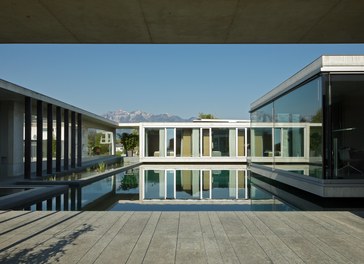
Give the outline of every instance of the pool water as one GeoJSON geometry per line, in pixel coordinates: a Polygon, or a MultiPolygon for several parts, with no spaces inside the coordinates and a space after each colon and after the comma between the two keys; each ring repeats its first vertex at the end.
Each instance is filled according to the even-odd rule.
{"type": "Polygon", "coordinates": [[[82,188],[82,207],[88,210],[105,210],[118,211],[122,210],[145,211],[161,210],[166,211],[194,211],[198,210],[203,211],[209,210],[218,211],[234,210],[245,211],[260,210],[264,211],[271,210],[277,211],[296,210],[296,209],[255,185],[249,180],[247,168],[243,165],[146,165],[142,166],[117,174],[91,184],[82,188]]]}

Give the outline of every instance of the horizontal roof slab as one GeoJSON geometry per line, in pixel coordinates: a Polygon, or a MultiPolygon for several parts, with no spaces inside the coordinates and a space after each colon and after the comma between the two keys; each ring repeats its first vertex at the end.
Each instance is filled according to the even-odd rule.
{"type": "Polygon", "coordinates": [[[158,1],[142,0],[138,1],[122,0],[90,0],[36,1],[14,0],[0,2],[0,9],[2,14],[0,18],[0,43],[360,43],[364,42],[364,34],[361,28],[363,24],[364,1],[314,0],[299,1],[243,0],[188,0],[178,1],[162,0],[158,1]]]}

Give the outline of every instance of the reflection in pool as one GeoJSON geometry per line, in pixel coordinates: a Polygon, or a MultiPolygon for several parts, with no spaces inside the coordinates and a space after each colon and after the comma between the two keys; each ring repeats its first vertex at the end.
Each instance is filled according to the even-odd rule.
{"type": "Polygon", "coordinates": [[[136,211],[165,210],[169,211],[180,210],[199,210],[203,211],[214,210],[224,211],[229,210],[242,210],[246,211],[255,210],[295,210],[290,206],[284,203],[275,197],[250,183],[246,166],[240,165],[142,165],[142,166],[120,173],[82,188],[82,207],[87,206],[86,210],[132,210],[136,211]],[[96,200],[103,200],[94,206],[92,202],[96,200]]]}
{"type": "Polygon", "coordinates": [[[246,173],[244,170],[232,169],[209,170],[187,169],[160,169],[156,170],[152,169],[142,169],[142,181],[144,184],[144,189],[141,198],[142,200],[151,199],[245,199],[247,198],[245,190],[246,182],[246,173]]]}

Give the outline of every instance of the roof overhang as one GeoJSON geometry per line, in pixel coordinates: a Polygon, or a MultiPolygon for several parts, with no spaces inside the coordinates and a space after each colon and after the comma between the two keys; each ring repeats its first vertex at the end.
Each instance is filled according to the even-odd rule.
{"type": "Polygon", "coordinates": [[[118,123],[115,122],[82,109],[47,96],[31,90],[23,87],[4,80],[0,79],[0,100],[6,100],[19,101],[24,102],[24,97],[29,97],[33,99],[42,101],[42,102],[51,104],[55,106],[58,106],[64,109],[67,109],[74,112],[82,114],[84,120],[91,122],[89,123],[94,123],[102,125],[103,127],[114,128],[118,128],[118,123]]]}
{"type": "Polygon", "coordinates": [[[364,33],[361,27],[363,23],[364,2],[352,0],[342,1],[334,0],[279,1],[263,0],[259,1],[251,0],[187,0],[173,1],[167,0],[155,1],[141,0],[137,1],[123,0],[77,0],[47,1],[43,0],[35,1],[14,0],[10,1],[0,1],[0,43],[364,43],[364,33]]]}

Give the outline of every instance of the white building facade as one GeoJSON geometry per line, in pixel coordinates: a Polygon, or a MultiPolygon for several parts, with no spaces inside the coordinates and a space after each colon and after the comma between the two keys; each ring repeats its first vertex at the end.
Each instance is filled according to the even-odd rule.
{"type": "Polygon", "coordinates": [[[250,121],[220,120],[197,120],[193,122],[185,122],[159,123],[155,122],[151,123],[139,123],[140,162],[237,162],[245,163],[247,161],[248,145],[248,133],[250,121]]]}

